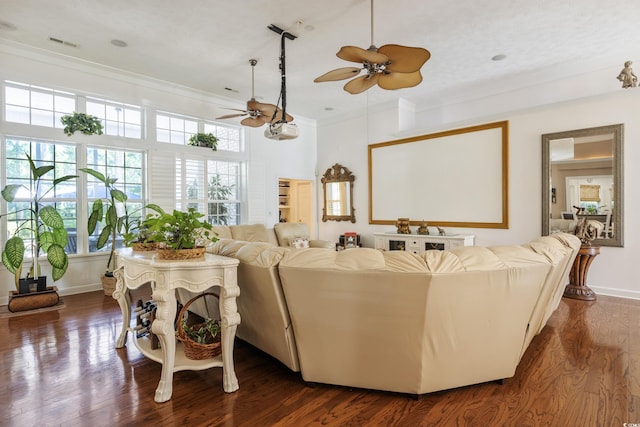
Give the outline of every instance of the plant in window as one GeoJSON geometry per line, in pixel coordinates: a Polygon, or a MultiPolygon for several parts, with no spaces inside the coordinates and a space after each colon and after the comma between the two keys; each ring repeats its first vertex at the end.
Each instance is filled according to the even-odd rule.
{"type": "Polygon", "coordinates": [[[63,219],[55,207],[43,204],[43,200],[56,186],[62,182],[77,178],[77,175],[68,175],[58,178],[51,178],[47,175],[55,169],[54,165],[37,166],[29,155],[25,154],[29,164],[30,171],[29,188],[21,184],[9,184],[2,189],[1,194],[4,200],[10,203],[15,201],[20,192],[25,191],[31,196],[26,208],[18,208],[13,212],[0,215],[24,219],[17,223],[17,227],[12,237],[7,240],[2,255],[2,262],[9,271],[14,274],[16,287],[19,293],[30,292],[31,284],[36,283],[39,291],[46,290],[46,277],[41,277],[41,271],[39,261],[39,255],[46,254],[48,262],[52,265],[52,277],[54,281],[59,280],[65,273],[68,267],[68,258],[64,249],[68,242],[68,234],[65,228],[63,219]],[[29,246],[31,250],[31,263],[25,279],[21,278],[22,274],[25,250],[29,246]]]}
{"type": "MultiPolygon", "coordinates": [[[[234,185],[226,185],[221,182],[220,175],[217,174],[210,177],[208,192],[209,200],[228,200],[233,193],[233,189],[234,185]]],[[[209,202],[209,213],[213,218],[213,222],[216,224],[228,225],[228,208],[226,204],[222,202],[209,202]]]]}
{"type": "Polygon", "coordinates": [[[194,146],[205,147],[211,148],[215,152],[217,149],[218,138],[214,134],[210,133],[196,133],[190,137],[188,145],[194,146]]]}
{"type": "Polygon", "coordinates": [[[63,130],[66,135],[71,136],[76,132],[80,132],[86,135],[92,135],[96,134],[101,135],[103,134],[103,126],[99,118],[85,113],[74,112],[72,115],[65,115],[61,117],[61,121],[65,126],[63,130]]]}

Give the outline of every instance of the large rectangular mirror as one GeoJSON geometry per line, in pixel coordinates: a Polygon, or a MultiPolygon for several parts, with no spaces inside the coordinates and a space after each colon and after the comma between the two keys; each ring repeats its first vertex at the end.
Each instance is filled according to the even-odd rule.
{"type": "Polygon", "coordinates": [[[578,220],[582,218],[602,223],[602,229],[592,245],[623,247],[623,136],[624,128],[623,124],[605,126],[567,131],[542,135],[542,234],[546,235],[558,232],[573,233],[578,220]]]}
{"type": "Polygon", "coordinates": [[[369,224],[395,224],[397,218],[406,217],[411,219],[411,225],[418,225],[424,220],[431,226],[490,228],[508,228],[508,121],[501,121],[369,145],[369,224]]]}

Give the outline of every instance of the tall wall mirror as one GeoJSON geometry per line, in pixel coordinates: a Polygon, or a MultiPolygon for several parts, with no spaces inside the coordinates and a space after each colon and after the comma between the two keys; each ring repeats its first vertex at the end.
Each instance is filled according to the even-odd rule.
{"type": "Polygon", "coordinates": [[[325,222],[330,220],[335,221],[350,221],[355,224],[355,210],[353,204],[353,188],[355,177],[348,168],[337,163],[326,170],[321,180],[323,187],[323,195],[324,203],[322,221],[325,222]]]}
{"type": "Polygon", "coordinates": [[[598,221],[603,225],[598,237],[591,244],[603,246],[623,246],[624,225],[623,220],[623,144],[624,124],[617,124],[605,126],[567,131],[542,135],[542,234],[546,235],[561,231],[573,233],[578,220],[585,218],[589,220],[598,221]]]}

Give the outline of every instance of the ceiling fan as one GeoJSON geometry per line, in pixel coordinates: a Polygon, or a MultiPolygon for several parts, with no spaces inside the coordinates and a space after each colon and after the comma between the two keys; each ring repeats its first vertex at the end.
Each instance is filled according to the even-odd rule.
{"type": "Polygon", "coordinates": [[[424,48],[403,46],[395,44],[388,44],[377,48],[373,42],[373,25],[374,21],[373,0],[371,0],[371,45],[367,50],[353,46],[344,46],[335,54],[343,60],[362,63],[362,67],[343,67],[328,72],[316,78],[313,82],[337,81],[357,76],[364,69],[367,74],[354,78],[345,84],[344,90],[352,94],[361,93],[377,84],[381,88],[391,90],[416,86],[422,81],[420,69],[431,56],[430,52],[424,48]]]}
{"type": "MultiPolygon", "coordinates": [[[[275,105],[271,104],[261,103],[255,100],[254,91],[254,68],[257,63],[256,59],[250,59],[249,62],[252,68],[252,94],[251,99],[247,102],[247,106],[245,110],[230,108],[225,109],[241,112],[239,113],[226,115],[215,118],[218,119],[225,119],[246,116],[248,116],[240,122],[243,126],[258,127],[263,126],[264,124],[283,120],[283,111],[275,105]]],[[[293,117],[285,113],[286,121],[292,121],[293,117]]]]}

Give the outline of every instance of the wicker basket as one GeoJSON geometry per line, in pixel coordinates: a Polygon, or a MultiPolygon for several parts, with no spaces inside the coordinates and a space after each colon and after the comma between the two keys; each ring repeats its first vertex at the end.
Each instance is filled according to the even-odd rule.
{"type": "MultiPolygon", "coordinates": [[[[178,323],[176,337],[178,341],[182,342],[184,349],[185,356],[189,359],[196,360],[201,360],[215,357],[221,354],[221,332],[214,337],[212,343],[197,343],[187,336],[183,328],[183,319],[190,305],[199,298],[207,296],[207,295],[219,298],[219,295],[212,293],[203,293],[189,300],[180,310],[177,320],[178,323]]],[[[198,328],[202,323],[192,325],[193,328],[198,328]]]]}
{"type": "Polygon", "coordinates": [[[158,244],[155,242],[137,242],[132,244],[132,247],[133,251],[141,252],[150,251],[155,251],[157,248],[158,244]]]}
{"type": "Polygon", "coordinates": [[[176,249],[158,248],[156,252],[159,259],[170,260],[184,260],[200,258],[204,256],[205,252],[205,247],[197,247],[192,249],[176,249]]]}

